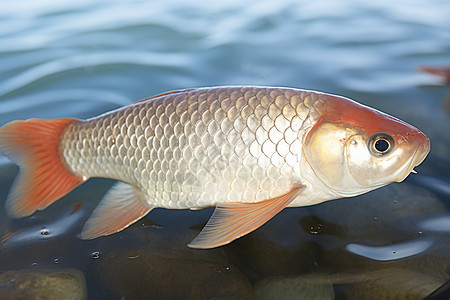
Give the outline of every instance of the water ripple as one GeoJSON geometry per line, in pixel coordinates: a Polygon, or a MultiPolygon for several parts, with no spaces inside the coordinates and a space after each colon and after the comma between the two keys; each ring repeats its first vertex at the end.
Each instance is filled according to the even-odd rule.
{"type": "Polygon", "coordinates": [[[16,90],[21,89],[30,84],[45,77],[72,70],[83,68],[90,68],[97,67],[101,65],[126,64],[143,65],[154,67],[176,67],[186,64],[188,60],[185,56],[178,54],[162,54],[125,51],[118,51],[120,52],[99,53],[73,56],[44,63],[36,67],[32,68],[4,82],[0,87],[0,98],[16,90]]]}
{"type": "Polygon", "coordinates": [[[113,91],[97,89],[63,89],[59,90],[52,90],[34,93],[35,94],[17,97],[0,101],[0,125],[14,119],[25,119],[31,117],[53,118],[58,117],[67,117],[68,113],[72,117],[83,117],[92,116],[91,113],[96,107],[101,106],[99,111],[106,110],[126,105],[131,103],[136,99],[131,99],[113,91]],[[48,106],[48,110],[44,109],[48,106]]]}

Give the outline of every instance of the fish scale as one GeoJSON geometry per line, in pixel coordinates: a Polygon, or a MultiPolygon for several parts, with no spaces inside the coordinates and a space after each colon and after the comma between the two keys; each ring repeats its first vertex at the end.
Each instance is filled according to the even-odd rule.
{"type": "Polygon", "coordinates": [[[296,167],[300,150],[291,146],[296,145],[301,148],[301,142],[307,129],[303,124],[313,124],[317,121],[318,113],[310,113],[318,99],[308,92],[293,93],[289,90],[278,88],[230,88],[198,89],[183,93],[168,94],[85,121],[71,124],[65,129],[60,146],[65,162],[73,173],[82,177],[108,177],[131,183],[143,191],[148,202],[156,206],[171,208],[196,208],[228,202],[255,202],[286,193],[300,176],[296,167]],[[305,123],[306,118],[316,118],[305,123]]]}

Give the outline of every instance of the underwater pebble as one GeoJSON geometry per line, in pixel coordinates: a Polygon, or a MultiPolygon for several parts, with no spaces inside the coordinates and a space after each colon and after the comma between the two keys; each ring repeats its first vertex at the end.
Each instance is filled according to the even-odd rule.
{"type": "Polygon", "coordinates": [[[302,277],[292,278],[275,278],[265,279],[255,285],[254,291],[256,299],[260,300],[281,299],[287,300],[302,299],[320,299],[324,300],[331,299],[329,300],[335,299],[335,296],[332,284],[328,283],[322,283],[302,277]]]}
{"type": "Polygon", "coordinates": [[[393,269],[395,268],[381,270],[368,274],[368,280],[353,284],[346,294],[346,299],[370,300],[381,299],[423,299],[442,285],[444,281],[432,276],[427,275],[422,273],[406,269],[393,269]]]}
{"type": "Polygon", "coordinates": [[[419,241],[431,241],[425,246],[421,246],[416,237],[420,220],[429,215],[434,216],[447,211],[445,205],[430,191],[412,184],[404,183],[400,184],[393,184],[385,188],[355,198],[338,201],[331,201],[311,208],[312,213],[325,221],[334,223],[337,231],[333,236],[324,236],[319,242],[327,248],[332,243],[338,245],[323,253],[322,264],[338,269],[361,273],[367,272],[382,268],[378,261],[382,257],[391,261],[391,266],[400,267],[408,266],[413,269],[440,277],[446,270],[448,258],[448,254],[441,254],[438,245],[442,242],[439,238],[423,234],[419,241]],[[351,250],[353,244],[372,246],[373,255],[364,255],[351,250]],[[379,220],[372,221],[375,215],[379,220]],[[394,197],[398,203],[391,202],[394,197]],[[389,248],[390,252],[385,251],[389,248]]]}
{"type": "Polygon", "coordinates": [[[218,263],[177,257],[168,257],[154,254],[139,250],[116,250],[102,256],[102,260],[96,268],[97,276],[110,292],[110,298],[117,299],[123,298],[128,299],[253,299],[252,288],[247,278],[235,267],[218,263]]]}
{"type": "Polygon", "coordinates": [[[81,271],[74,269],[67,269],[65,270],[30,270],[8,271],[0,275],[0,299],[25,299],[30,300],[53,299],[78,300],[83,300],[87,299],[86,281],[84,276],[81,271]]]}
{"type": "Polygon", "coordinates": [[[423,188],[405,183],[400,184],[393,184],[389,186],[371,193],[353,198],[327,202],[312,208],[313,213],[320,218],[338,225],[341,225],[339,235],[351,240],[361,236],[370,238],[371,242],[379,241],[386,244],[390,241],[397,241],[399,237],[399,233],[395,231],[396,227],[391,227],[393,222],[409,217],[440,213],[447,211],[445,206],[434,194],[423,188]],[[397,202],[393,203],[391,198],[395,198],[397,202]]]}
{"type": "Polygon", "coordinates": [[[316,222],[319,220],[309,218],[307,210],[303,208],[283,210],[276,218],[265,224],[263,230],[257,230],[237,240],[222,248],[227,257],[232,264],[240,269],[253,283],[257,282],[266,277],[281,276],[294,276],[306,272],[313,271],[317,268],[316,259],[320,253],[318,245],[313,240],[320,238],[323,233],[330,234],[328,224],[323,222],[316,222]],[[315,228],[317,234],[311,233],[311,227],[315,228]]]}

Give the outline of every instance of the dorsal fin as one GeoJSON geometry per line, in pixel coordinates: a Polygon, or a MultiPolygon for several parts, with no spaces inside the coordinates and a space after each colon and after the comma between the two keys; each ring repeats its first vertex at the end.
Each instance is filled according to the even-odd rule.
{"type": "Polygon", "coordinates": [[[178,90],[165,92],[160,94],[156,95],[146,98],[140,100],[135,102],[136,103],[144,102],[150,100],[160,97],[169,95],[173,94],[182,93],[194,90],[192,89],[187,89],[183,90],[178,90]]]}

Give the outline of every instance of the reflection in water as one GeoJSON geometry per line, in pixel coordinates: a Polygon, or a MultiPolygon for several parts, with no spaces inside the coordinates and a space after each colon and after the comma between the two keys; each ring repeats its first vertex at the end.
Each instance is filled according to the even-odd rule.
{"type": "Polygon", "coordinates": [[[349,252],[372,259],[380,261],[390,261],[404,258],[419,254],[425,251],[434,244],[434,240],[430,238],[424,238],[411,241],[384,246],[370,246],[358,244],[349,244],[345,247],[349,252]]]}
{"type": "Polygon", "coordinates": [[[54,239],[69,232],[74,227],[79,225],[79,224],[85,216],[85,211],[83,214],[81,204],[77,203],[71,207],[68,211],[50,223],[23,229],[13,232],[7,233],[0,242],[0,248],[5,248],[29,246],[36,242],[54,239]]]}
{"type": "Polygon", "coordinates": [[[445,215],[443,216],[436,216],[431,219],[426,220],[422,221],[419,225],[419,227],[425,231],[434,232],[450,233],[450,215],[445,215]]]}

